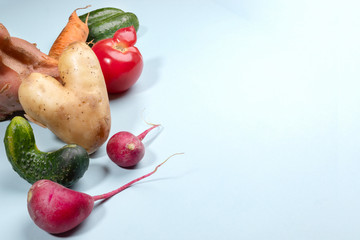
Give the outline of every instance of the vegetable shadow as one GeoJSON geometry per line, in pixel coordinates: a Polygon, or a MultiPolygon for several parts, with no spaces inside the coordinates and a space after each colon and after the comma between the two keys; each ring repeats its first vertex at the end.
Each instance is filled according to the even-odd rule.
{"type": "Polygon", "coordinates": [[[161,125],[158,126],[158,127],[154,129],[150,132],[148,133],[146,137],[143,141],[143,143],[145,147],[146,150],[151,144],[158,136],[163,130],[163,126],[161,125]]]}
{"type": "Polygon", "coordinates": [[[104,164],[94,163],[90,163],[88,170],[87,170],[82,178],[71,187],[71,189],[82,192],[85,192],[97,185],[101,184],[102,181],[109,175],[110,171],[109,167],[104,164]]]}
{"type": "Polygon", "coordinates": [[[137,33],[137,38],[139,39],[143,37],[148,31],[148,28],[146,26],[142,25],[140,25],[138,30],[137,33]]]}
{"type": "Polygon", "coordinates": [[[134,94],[138,94],[147,90],[155,86],[159,79],[159,70],[161,67],[162,63],[162,59],[158,57],[146,61],[145,63],[144,61],[144,67],[139,79],[138,80],[131,88],[123,92],[119,93],[113,93],[109,94],[109,101],[113,101],[117,99],[128,97],[130,95],[134,94]]]}
{"type": "Polygon", "coordinates": [[[159,75],[160,69],[163,63],[162,59],[158,57],[156,58],[150,59],[144,62],[144,66],[143,71],[139,79],[135,85],[134,84],[133,92],[137,94],[145,91],[151,88],[156,85],[159,79],[159,75]]]}
{"type": "Polygon", "coordinates": [[[107,156],[106,149],[106,145],[108,140],[111,136],[110,134],[112,133],[109,133],[109,137],[108,138],[104,143],[98,150],[88,156],[90,156],[90,161],[93,161],[91,160],[102,158],[107,156]]]}
{"type": "MultiPolygon", "coordinates": [[[[32,240],[36,240],[49,239],[50,234],[46,232],[41,229],[35,225],[35,223],[30,220],[29,221],[27,221],[27,223],[22,225],[24,229],[23,232],[24,236],[23,239],[32,240]]],[[[28,218],[30,219],[30,217],[28,218]]]]}
{"type": "Polygon", "coordinates": [[[1,185],[0,185],[2,189],[3,189],[7,190],[5,191],[10,193],[13,192],[25,192],[27,193],[31,186],[31,184],[26,181],[26,180],[22,178],[10,167],[8,173],[10,174],[2,175],[0,179],[1,185]]]}
{"type": "Polygon", "coordinates": [[[108,93],[109,101],[115,100],[121,98],[122,98],[130,94],[132,88],[130,88],[130,89],[120,93],[108,93]]]}

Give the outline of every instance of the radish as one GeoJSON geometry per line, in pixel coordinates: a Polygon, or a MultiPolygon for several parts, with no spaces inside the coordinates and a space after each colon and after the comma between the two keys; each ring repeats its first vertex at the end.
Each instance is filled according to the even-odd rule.
{"type": "Polygon", "coordinates": [[[108,155],[111,160],[119,166],[126,168],[135,166],[143,157],[145,153],[145,149],[144,145],[142,141],[149,132],[160,125],[154,125],[142,133],[140,135],[136,136],[131,133],[126,131],[122,131],[117,133],[110,138],[107,144],[106,150],[108,155]]]}
{"type": "Polygon", "coordinates": [[[88,217],[93,210],[95,201],[107,199],[124,190],[137,182],[154,174],[160,166],[166,162],[171,157],[181,153],[176,153],[167,158],[165,161],[160,164],[151,172],[130,182],[115,190],[104,194],[93,196],[67,188],[50,180],[39,180],[32,185],[28,193],[27,200],[27,207],[31,218],[38,227],[49,233],[57,234],[66,232],[76,227],[88,217]]]}

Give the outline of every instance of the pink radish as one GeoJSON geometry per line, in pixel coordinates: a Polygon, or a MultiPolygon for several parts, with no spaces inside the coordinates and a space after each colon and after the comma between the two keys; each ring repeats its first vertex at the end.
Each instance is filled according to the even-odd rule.
{"type": "Polygon", "coordinates": [[[31,218],[35,223],[39,227],[45,231],[54,234],[64,233],[74,228],[86,219],[93,210],[95,201],[107,199],[124,190],[137,182],[154,174],[160,166],[177,153],[172,155],[159,165],[151,172],[130,182],[115,190],[104,194],[93,196],[67,188],[57,183],[47,180],[40,180],[34,183],[28,192],[27,203],[27,207],[31,218]]]}
{"type": "Polygon", "coordinates": [[[107,144],[106,150],[108,155],[111,160],[119,166],[124,168],[131,167],[135,166],[143,157],[145,153],[145,149],[144,145],[142,141],[149,132],[160,125],[154,125],[142,133],[140,135],[136,136],[131,133],[126,131],[122,131],[115,134],[110,138],[107,144]]]}

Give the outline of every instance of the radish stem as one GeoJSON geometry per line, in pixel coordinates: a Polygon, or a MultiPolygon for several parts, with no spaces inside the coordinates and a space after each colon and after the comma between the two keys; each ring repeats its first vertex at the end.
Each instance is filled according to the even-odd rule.
{"type": "Polygon", "coordinates": [[[158,124],[156,125],[154,125],[150,128],[146,130],[142,133],[139,135],[138,134],[138,138],[141,142],[143,140],[148,133],[149,132],[153,129],[161,125],[158,124]]]}

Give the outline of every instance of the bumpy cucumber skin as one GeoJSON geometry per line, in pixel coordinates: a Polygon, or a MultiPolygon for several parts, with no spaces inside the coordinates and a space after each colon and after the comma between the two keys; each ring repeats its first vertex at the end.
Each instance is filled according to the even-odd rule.
{"type": "MultiPolygon", "coordinates": [[[[89,15],[88,20],[89,34],[87,40],[89,42],[95,43],[103,39],[112,38],[115,32],[119,29],[131,26],[134,26],[135,30],[137,31],[139,27],[139,22],[137,16],[133,13],[129,12],[125,12],[119,9],[113,8],[102,8],[90,12],[89,15]]],[[[87,13],[79,17],[84,23],[88,14],[87,13]]]]}
{"type": "Polygon", "coordinates": [[[115,14],[122,13],[124,13],[124,11],[118,8],[106,7],[107,8],[102,8],[94,10],[88,13],[84,14],[78,17],[82,20],[81,21],[85,22],[87,17],[88,17],[88,26],[90,27],[93,23],[97,22],[102,21],[107,18],[115,14]]]}
{"type": "Polygon", "coordinates": [[[139,26],[136,15],[132,13],[128,12],[127,13],[123,13],[114,15],[106,19],[106,21],[98,22],[94,23],[91,27],[92,31],[89,31],[88,39],[91,41],[92,39],[94,43],[95,43],[103,39],[112,38],[115,32],[119,29],[131,26],[134,26],[136,32],[139,26]]]}
{"type": "Polygon", "coordinates": [[[81,178],[87,170],[89,165],[89,156],[86,150],[80,146],[73,144],[67,145],[54,152],[43,152],[38,149],[35,142],[35,138],[31,126],[26,119],[18,116],[12,119],[6,130],[4,141],[7,157],[13,168],[19,175],[27,181],[32,184],[41,179],[48,179],[67,187],[71,186],[81,178]]]}

